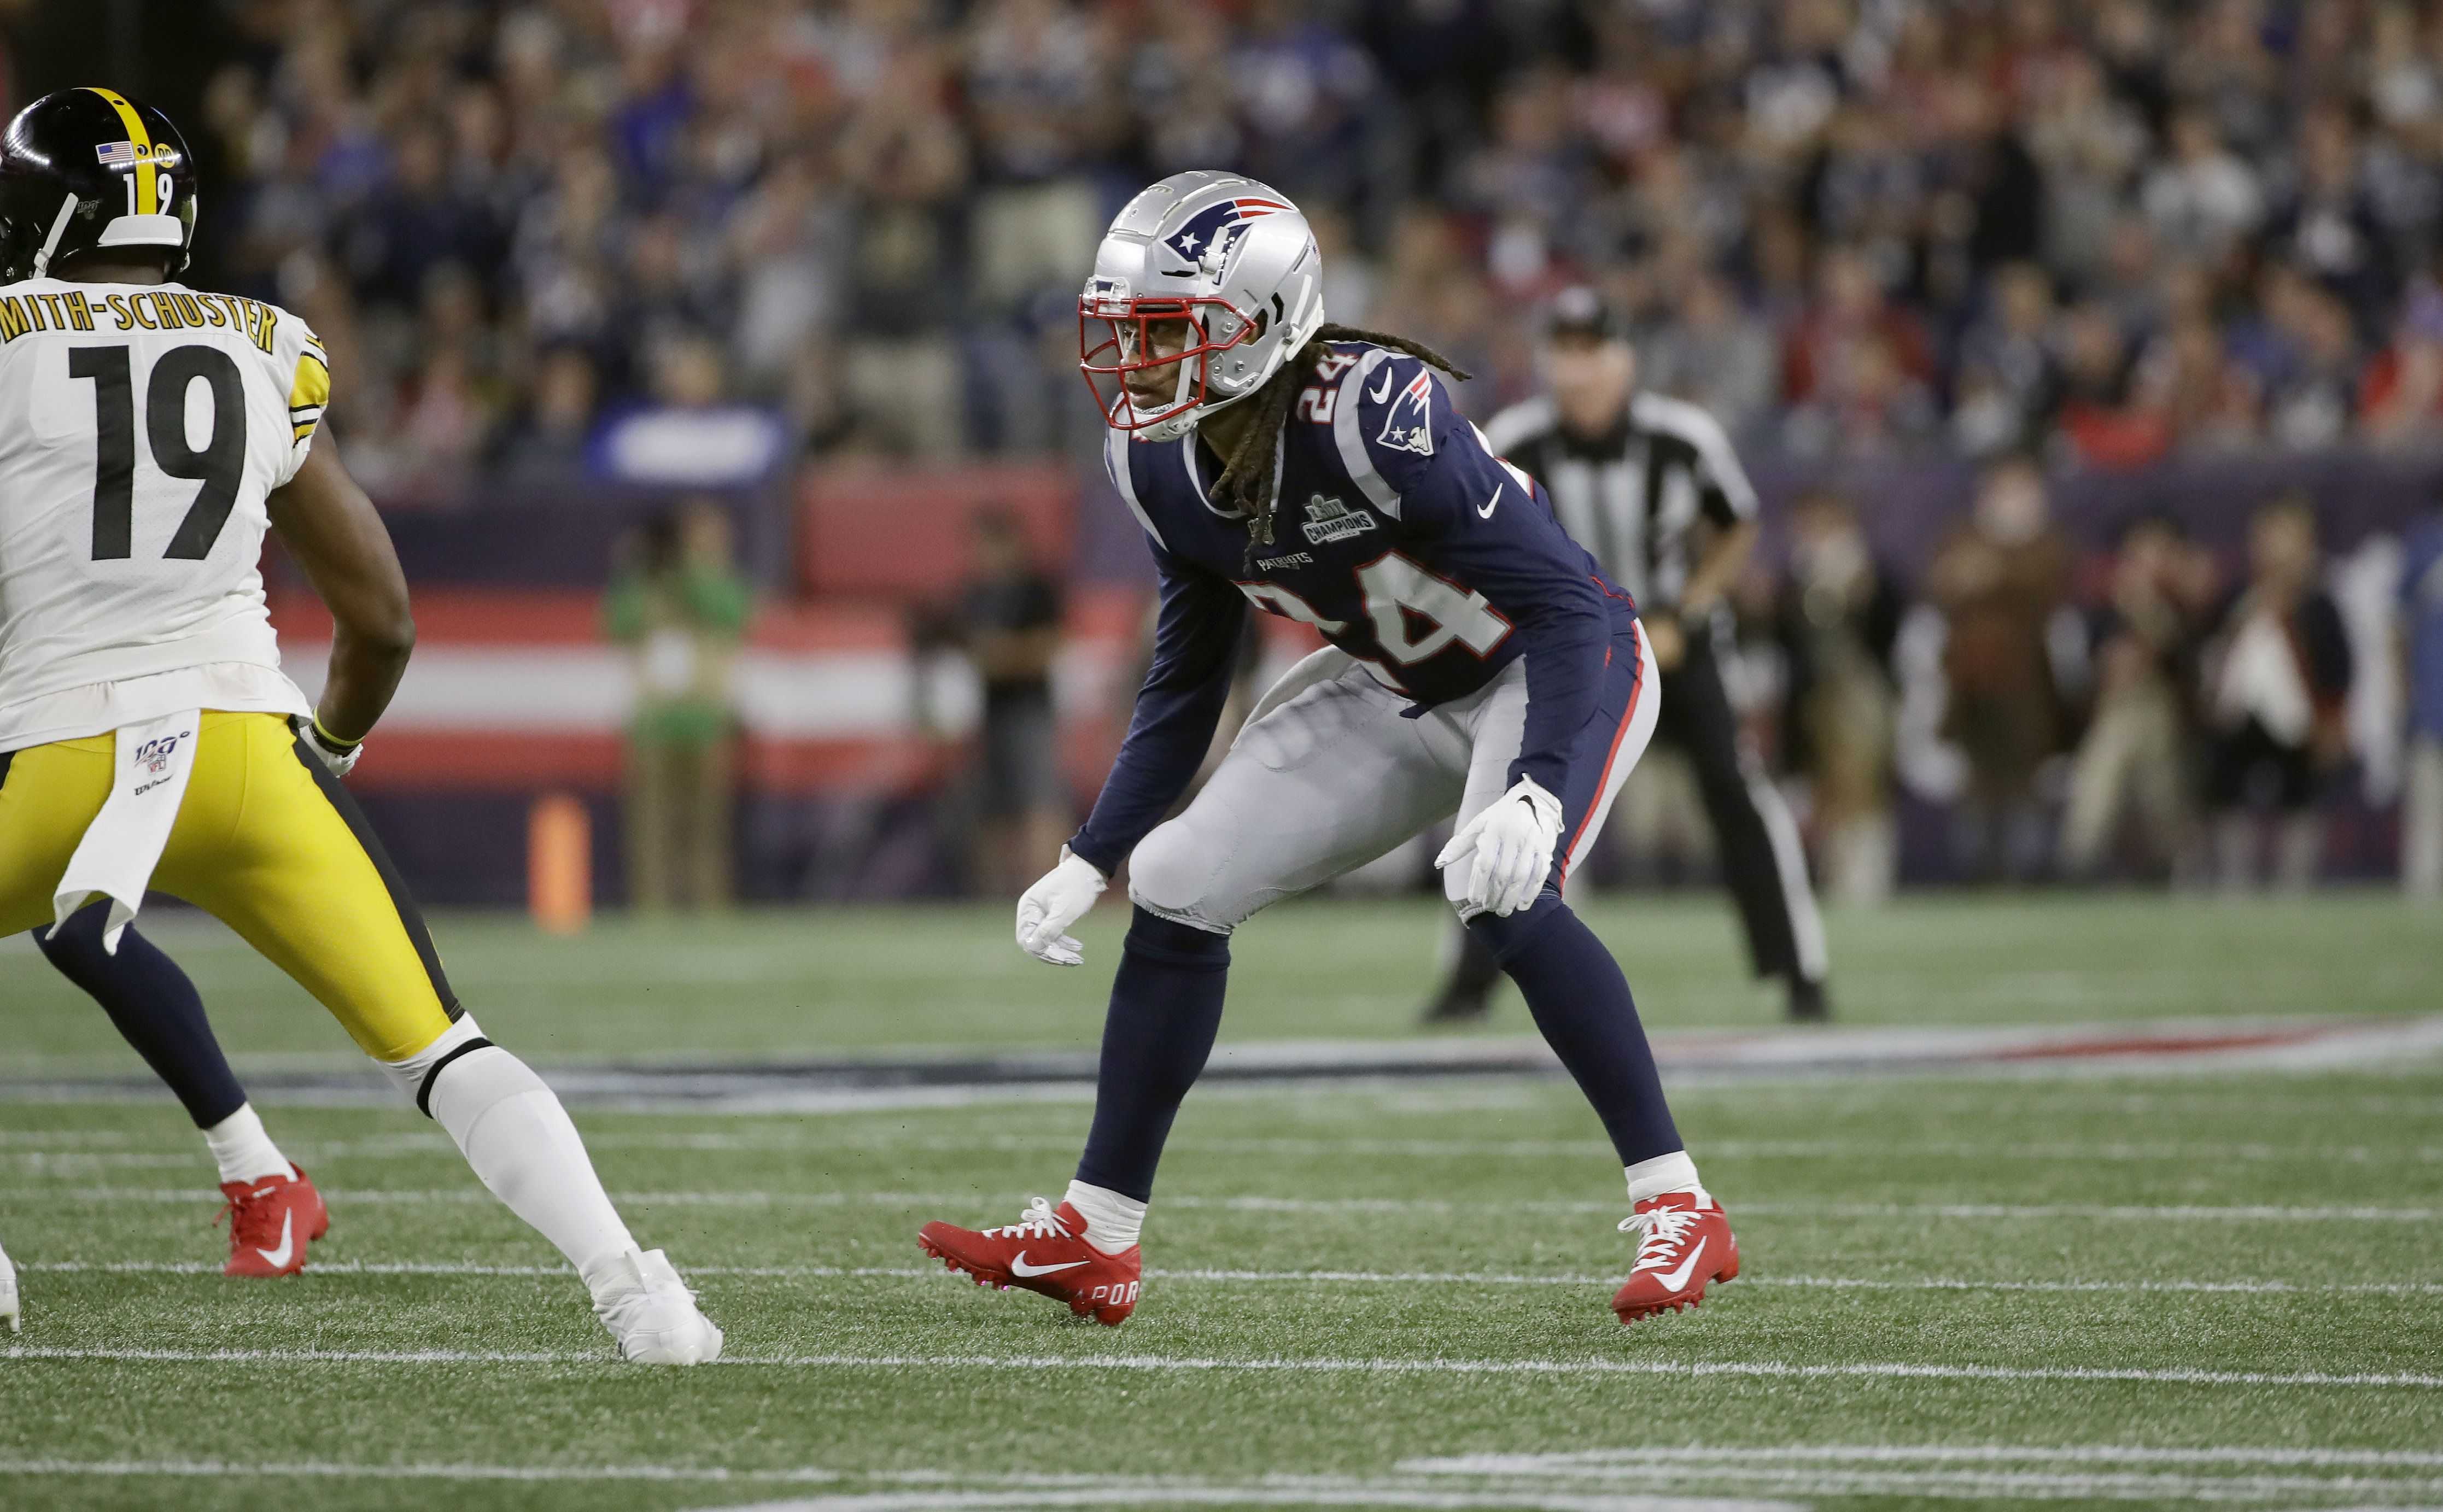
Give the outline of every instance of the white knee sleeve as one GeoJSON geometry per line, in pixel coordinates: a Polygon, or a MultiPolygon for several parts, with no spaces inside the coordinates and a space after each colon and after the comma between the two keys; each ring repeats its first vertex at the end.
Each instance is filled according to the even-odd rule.
{"type": "Polygon", "coordinates": [[[424,1051],[398,1063],[384,1063],[384,1068],[456,1142],[479,1179],[516,1214],[542,1233],[590,1281],[608,1261],[634,1248],[634,1241],[605,1193],[577,1130],[548,1085],[517,1057],[484,1039],[469,1019],[463,1019],[424,1051]]]}

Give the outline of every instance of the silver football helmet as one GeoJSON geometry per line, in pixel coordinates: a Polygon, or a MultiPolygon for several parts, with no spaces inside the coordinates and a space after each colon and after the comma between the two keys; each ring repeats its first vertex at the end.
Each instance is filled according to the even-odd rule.
{"type": "Polygon", "coordinates": [[[1080,299],[1080,367],[1110,426],[1160,441],[1185,435],[1205,415],[1258,390],[1323,324],[1320,255],[1307,219],[1287,197],[1263,184],[1236,174],[1202,169],[1174,174],[1144,190],[1120,211],[1098,247],[1095,266],[1080,299]]]}

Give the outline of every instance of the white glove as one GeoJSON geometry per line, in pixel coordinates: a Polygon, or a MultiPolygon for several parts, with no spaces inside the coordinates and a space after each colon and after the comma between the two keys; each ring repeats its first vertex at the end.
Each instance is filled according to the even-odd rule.
{"type": "Polygon", "coordinates": [[[363,740],[344,744],[325,735],[318,719],[300,717],[292,722],[306,747],[323,767],[336,777],[344,778],[356,764],[363,749],[363,740]]]}
{"type": "Polygon", "coordinates": [[[1562,820],[1562,803],[1529,777],[1522,777],[1513,788],[1461,827],[1436,859],[1437,868],[1445,868],[1475,857],[1463,900],[1472,906],[1503,918],[1533,903],[1549,876],[1562,820]]]}
{"type": "Polygon", "coordinates": [[[0,1250],[0,1319],[5,1319],[12,1334],[21,1331],[20,1303],[15,1270],[5,1252],[0,1250]]]}
{"type": "Polygon", "coordinates": [[[1017,907],[1016,938],[1020,947],[1032,956],[1053,964],[1068,966],[1082,965],[1082,945],[1065,931],[1089,910],[1108,884],[1102,872],[1063,847],[1059,863],[1023,894],[1017,907]]]}

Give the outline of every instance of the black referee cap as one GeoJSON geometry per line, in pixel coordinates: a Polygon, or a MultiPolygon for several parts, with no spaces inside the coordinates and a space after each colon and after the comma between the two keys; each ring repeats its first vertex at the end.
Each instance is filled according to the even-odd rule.
{"type": "Polygon", "coordinates": [[[1575,339],[1598,342],[1626,338],[1627,333],[1614,309],[1594,288],[1580,283],[1563,289],[1553,298],[1547,311],[1546,335],[1548,339],[1575,339]]]}

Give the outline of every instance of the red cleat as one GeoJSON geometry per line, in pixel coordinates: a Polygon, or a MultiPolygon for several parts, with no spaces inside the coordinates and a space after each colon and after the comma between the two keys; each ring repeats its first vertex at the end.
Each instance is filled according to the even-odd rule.
{"type": "Polygon", "coordinates": [[[327,1235],[331,1224],[327,1209],[318,1190],[303,1171],[292,1162],[291,1169],[295,1181],[303,1189],[302,1197],[310,1202],[313,1214],[313,1224],[307,1237],[310,1241],[320,1241],[327,1235]]]}
{"type": "Polygon", "coordinates": [[[328,1211],[319,1193],[302,1169],[291,1164],[291,1176],[270,1176],[248,1182],[222,1183],[226,1203],[222,1216],[230,1217],[231,1253],[223,1274],[234,1277],[269,1278],[299,1273],[306,1264],[308,1242],[322,1238],[329,1229],[328,1211]]]}
{"type": "Polygon", "coordinates": [[[1699,1304],[1709,1282],[1735,1280],[1740,1271],[1737,1246],[1724,1211],[1712,1198],[1682,1192],[1663,1193],[1636,1204],[1634,1214],[1619,1226],[1623,1231],[1641,1230],[1640,1244],[1630,1277],[1616,1294],[1611,1306],[1625,1325],[1662,1312],[1699,1304]]]}
{"type": "Polygon", "coordinates": [[[1064,1202],[1055,1211],[1046,1199],[1036,1197],[1018,1224],[974,1231],[940,1222],[926,1223],[917,1239],[924,1253],[942,1260],[950,1270],[969,1274],[979,1285],[1026,1288],[1066,1303],[1075,1315],[1115,1327],[1130,1315],[1140,1294],[1142,1268],[1141,1248],[1134,1246],[1117,1254],[1105,1254],[1084,1240],[1087,1223],[1072,1205],[1064,1202]]]}

